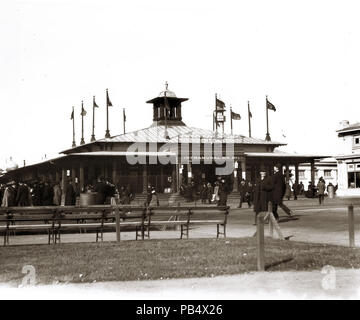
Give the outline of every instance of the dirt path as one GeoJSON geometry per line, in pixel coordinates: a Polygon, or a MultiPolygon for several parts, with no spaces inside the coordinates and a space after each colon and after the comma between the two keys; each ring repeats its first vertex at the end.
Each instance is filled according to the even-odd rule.
{"type": "Polygon", "coordinates": [[[319,270],[308,272],[261,272],[230,276],[220,276],[212,278],[199,278],[183,279],[113,282],[109,282],[85,284],[69,284],[28,287],[19,289],[0,286],[0,299],[123,299],[137,299],[144,300],[151,299],[160,300],[187,299],[191,300],[200,299],[236,300],[247,299],[360,299],[360,270],[334,269],[335,273],[323,273],[319,270]]]}

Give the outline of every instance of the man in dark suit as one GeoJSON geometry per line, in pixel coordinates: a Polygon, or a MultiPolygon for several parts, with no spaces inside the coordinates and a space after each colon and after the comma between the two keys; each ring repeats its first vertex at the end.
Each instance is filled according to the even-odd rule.
{"type": "Polygon", "coordinates": [[[265,169],[260,169],[260,177],[256,179],[255,183],[253,187],[254,193],[254,202],[253,209],[255,213],[255,226],[257,223],[257,217],[260,212],[267,212],[268,210],[268,203],[271,199],[271,187],[272,189],[271,177],[267,177],[267,175],[265,169]]]}
{"type": "Polygon", "coordinates": [[[274,168],[274,175],[272,176],[271,187],[272,190],[271,195],[271,200],[273,207],[273,214],[276,220],[279,220],[278,212],[277,211],[279,205],[282,209],[283,209],[285,213],[291,217],[292,216],[291,211],[288,207],[283,204],[283,198],[285,194],[286,189],[285,178],[282,172],[282,165],[280,164],[276,164],[274,168]]]}

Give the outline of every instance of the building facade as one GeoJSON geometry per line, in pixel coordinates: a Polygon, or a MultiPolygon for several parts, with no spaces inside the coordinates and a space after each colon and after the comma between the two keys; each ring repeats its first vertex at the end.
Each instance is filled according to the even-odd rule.
{"type": "Polygon", "coordinates": [[[337,132],[339,139],[341,139],[342,149],[342,153],[336,157],[338,169],[338,183],[339,187],[337,192],[339,196],[360,196],[360,123],[350,124],[349,121],[342,121],[337,132]]]}

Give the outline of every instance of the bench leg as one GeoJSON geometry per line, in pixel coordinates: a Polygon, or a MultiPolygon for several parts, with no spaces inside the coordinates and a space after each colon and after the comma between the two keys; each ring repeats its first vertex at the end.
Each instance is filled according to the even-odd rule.
{"type": "Polygon", "coordinates": [[[219,233],[220,235],[219,228],[219,224],[217,224],[217,238],[219,238],[219,233]]]}
{"type": "Polygon", "coordinates": [[[181,240],[183,237],[183,225],[180,225],[180,229],[181,233],[180,238],[181,240]]]}

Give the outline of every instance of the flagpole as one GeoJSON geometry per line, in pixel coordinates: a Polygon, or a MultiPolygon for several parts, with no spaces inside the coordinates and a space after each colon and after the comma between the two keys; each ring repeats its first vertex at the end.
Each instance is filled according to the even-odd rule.
{"type": "Polygon", "coordinates": [[[107,121],[106,119],[107,127],[105,137],[106,138],[110,138],[109,125],[108,109],[108,89],[106,89],[106,117],[107,121]]]}
{"type": "Polygon", "coordinates": [[[125,134],[126,133],[125,126],[126,119],[125,114],[125,108],[123,108],[123,133],[125,134]]]}
{"type": "Polygon", "coordinates": [[[167,128],[167,118],[168,106],[169,108],[166,92],[168,89],[168,84],[166,81],[165,86],[164,97],[165,109],[164,107],[165,116],[165,132],[164,130],[165,139],[169,139],[167,128]]]}
{"type": "Polygon", "coordinates": [[[267,141],[271,141],[270,134],[269,135],[269,130],[268,115],[268,108],[267,103],[268,99],[267,101],[267,95],[266,97],[266,117],[267,127],[267,131],[265,139],[267,141]]]}
{"type": "Polygon", "coordinates": [[[73,123],[73,137],[72,146],[73,148],[76,147],[75,136],[75,121],[74,106],[72,111],[73,117],[72,116],[73,123]]]}
{"type": "Polygon", "coordinates": [[[230,120],[231,126],[231,135],[233,135],[233,126],[232,119],[233,121],[232,116],[232,108],[230,105],[230,116],[231,122],[230,120]]]}
{"type": "Polygon", "coordinates": [[[249,100],[248,102],[248,115],[249,129],[249,137],[251,137],[251,126],[250,113],[249,100]]]}
{"type": "Polygon", "coordinates": [[[84,112],[83,105],[83,100],[82,102],[82,109],[81,113],[82,121],[82,135],[80,145],[81,145],[85,144],[84,137],[84,123],[83,119],[84,117],[83,110],[84,112]]]}
{"type": "Polygon", "coordinates": [[[93,115],[92,130],[91,142],[92,142],[96,141],[95,134],[94,135],[95,119],[95,96],[93,96],[93,115]]]}
{"type": "Polygon", "coordinates": [[[218,128],[217,123],[217,102],[216,104],[217,100],[217,93],[215,93],[215,115],[214,119],[215,129],[216,135],[217,133],[217,126],[218,128]]]}

